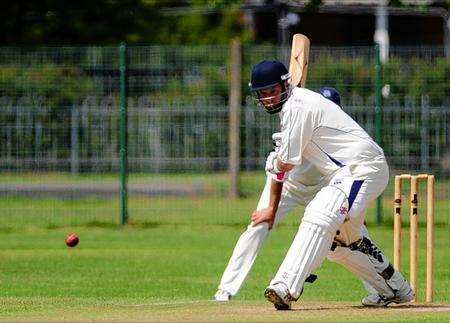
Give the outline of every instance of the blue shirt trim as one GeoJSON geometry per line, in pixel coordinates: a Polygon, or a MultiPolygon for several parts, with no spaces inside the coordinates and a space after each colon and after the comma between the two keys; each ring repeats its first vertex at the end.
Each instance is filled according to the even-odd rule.
{"type": "Polygon", "coordinates": [[[364,181],[365,180],[355,180],[352,185],[349,196],[348,200],[349,202],[349,210],[350,210],[357,195],[364,181]]]}
{"type": "Polygon", "coordinates": [[[328,157],[332,161],[338,166],[340,167],[344,167],[345,165],[339,161],[329,155],[330,154],[325,153],[328,157]]]}

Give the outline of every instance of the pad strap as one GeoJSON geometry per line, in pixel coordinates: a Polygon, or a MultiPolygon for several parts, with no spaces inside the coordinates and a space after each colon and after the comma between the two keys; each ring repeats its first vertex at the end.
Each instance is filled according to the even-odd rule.
{"type": "MultiPolygon", "coordinates": [[[[381,250],[378,249],[377,246],[372,243],[367,237],[363,237],[363,238],[356,241],[348,245],[338,240],[334,240],[331,247],[331,251],[335,250],[337,246],[346,247],[353,251],[358,251],[371,257],[377,260],[381,263],[383,262],[383,258],[381,250]]],[[[380,274],[385,280],[389,280],[393,275],[395,271],[390,263],[380,274]]]]}

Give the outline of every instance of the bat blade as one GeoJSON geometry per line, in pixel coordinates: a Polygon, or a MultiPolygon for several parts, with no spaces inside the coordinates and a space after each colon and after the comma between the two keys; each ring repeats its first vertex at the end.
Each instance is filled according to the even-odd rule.
{"type": "Polygon", "coordinates": [[[309,58],[310,41],[305,35],[299,34],[294,34],[292,42],[291,56],[290,59],[289,71],[291,75],[290,84],[293,86],[297,86],[304,87],[306,82],[309,58]]]}

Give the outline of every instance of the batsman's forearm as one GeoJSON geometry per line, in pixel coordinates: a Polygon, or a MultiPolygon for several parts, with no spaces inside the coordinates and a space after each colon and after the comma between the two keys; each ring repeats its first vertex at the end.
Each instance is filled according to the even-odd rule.
{"type": "Polygon", "coordinates": [[[271,183],[270,196],[269,209],[270,207],[273,211],[274,216],[276,212],[277,211],[281,196],[281,194],[283,186],[283,182],[279,182],[272,179],[271,183]]]}

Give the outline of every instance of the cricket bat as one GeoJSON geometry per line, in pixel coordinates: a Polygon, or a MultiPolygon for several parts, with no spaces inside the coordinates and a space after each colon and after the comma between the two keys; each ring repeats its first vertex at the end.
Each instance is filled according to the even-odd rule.
{"type": "Polygon", "coordinates": [[[295,86],[304,87],[306,82],[308,66],[309,58],[310,41],[305,35],[301,34],[294,34],[292,41],[291,53],[289,69],[289,73],[291,74],[290,85],[295,86]]]}
{"type": "MultiPolygon", "coordinates": [[[[307,37],[301,34],[294,34],[292,42],[291,56],[290,59],[289,72],[291,76],[290,83],[293,86],[305,87],[307,75],[309,56],[310,42],[307,37]]],[[[251,220],[251,226],[254,226],[254,222],[251,220]]],[[[270,175],[266,180],[271,181],[270,175]]]]}

